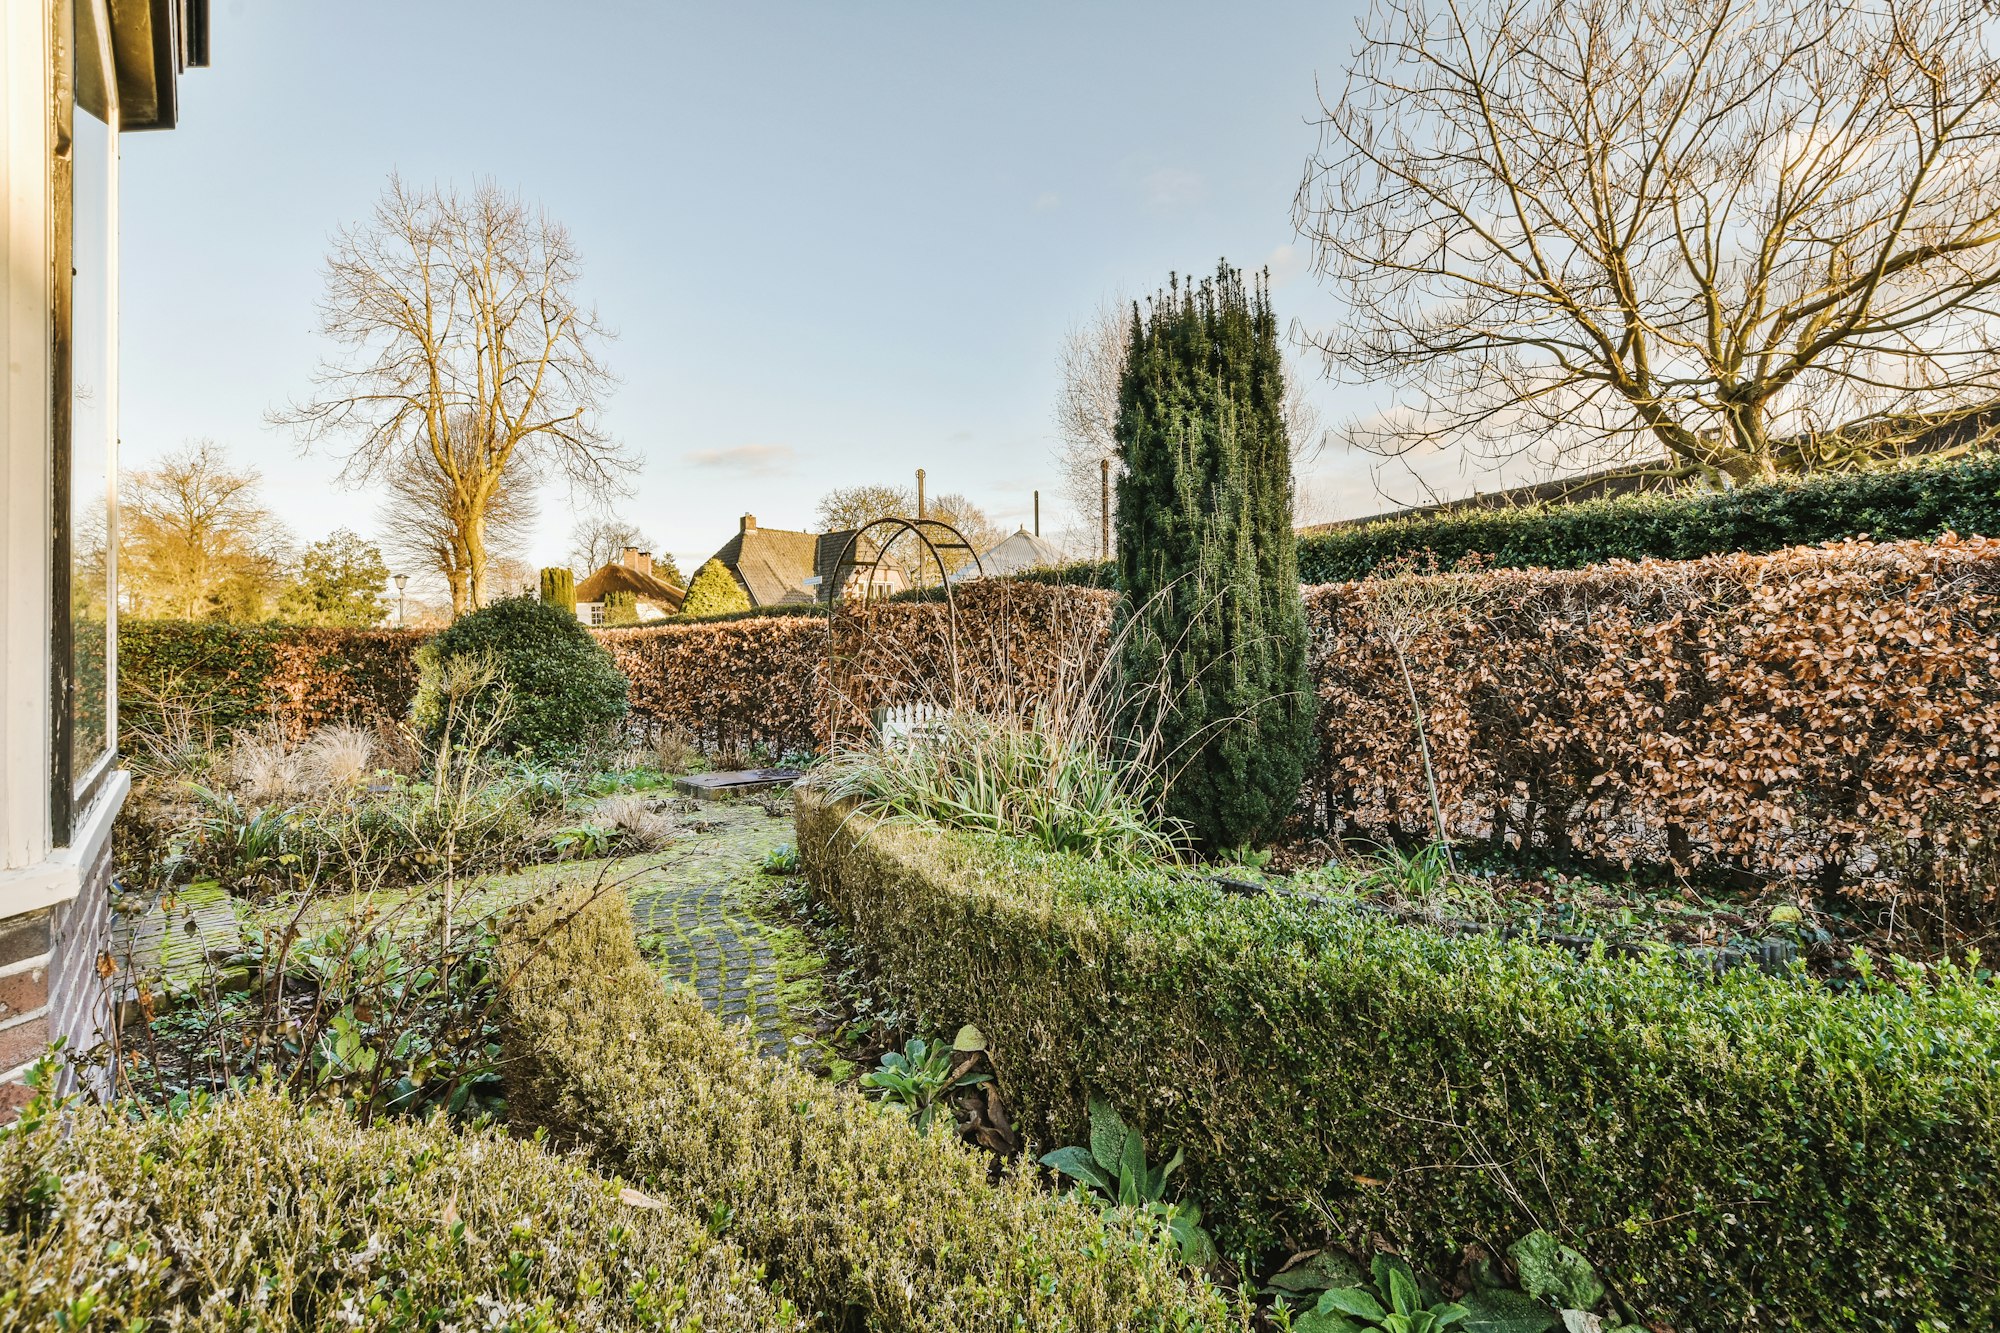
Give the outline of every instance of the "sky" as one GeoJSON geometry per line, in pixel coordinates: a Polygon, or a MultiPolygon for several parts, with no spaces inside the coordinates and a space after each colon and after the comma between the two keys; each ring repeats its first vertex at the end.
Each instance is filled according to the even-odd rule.
{"type": "MultiPolygon", "coordinates": [[[[1043,490],[1045,531],[1058,528],[1054,414],[1062,336],[1108,296],[1149,293],[1174,272],[1211,271],[1218,259],[1271,269],[1279,318],[1312,329],[1340,319],[1339,297],[1314,277],[1290,204],[1315,141],[1316,79],[1336,88],[1354,43],[1358,2],[1198,4],[646,4],[590,0],[566,6],[466,0],[214,0],[210,67],[184,75],[179,129],[122,137],[121,461],[137,468],[191,439],[211,438],[264,476],[267,502],[304,542],[342,525],[373,536],[381,497],[335,485],[339,454],[265,422],[269,411],[310,392],[312,371],[334,348],[315,331],[324,259],[333,230],[367,215],[389,175],[465,188],[486,177],[540,205],[568,227],[584,263],[580,294],[618,334],[605,353],[617,377],[602,422],[642,463],[626,495],[602,499],[545,491],[530,563],[564,563],[577,518],[610,512],[634,522],[689,573],[752,512],[765,527],[809,528],[818,497],[841,484],[907,481],[922,466],[933,493],[963,492],[1006,527],[1029,522],[1033,490],[1043,490]]],[[[1371,475],[1374,459],[1331,446],[1301,481],[1310,517],[1335,518],[1393,507],[1371,475]]],[[[1330,424],[1383,406],[1380,390],[1318,382],[1312,392],[1330,424]]]]}

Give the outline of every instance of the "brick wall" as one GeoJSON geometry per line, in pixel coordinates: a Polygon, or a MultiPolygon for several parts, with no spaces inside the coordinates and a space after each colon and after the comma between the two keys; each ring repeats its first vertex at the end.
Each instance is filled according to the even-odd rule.
{"type": "Polygon", "coordinates": [[[28,1095],[20,1079],[26,1065],[42,1053],[51,1039],[52,1026],[49,1002],[54,921],[54,910],[45,908],[0,921],[0,1120],[9,1119],[28,1095]]]}
{"type": "MultiPolygon", "coordinates": [[[[111,1031],[110,994],[97,969],[109,946],[111,859],[107,851],[94,865],[79,895],[72,901],[0,921],[0,1123],[10,1118],[28,1096],[23,1079],[27,1067],[44,1053],[52,1041],[63,1039],[72,1056],[90,1055],[105,1042],[111,1031]]],[[[71,1088],[81,1083],[100,1093],[107,1078],[104,1068],[85,1062],[84,1070],[67,1069],[63,1078],[71,1088]]]]}

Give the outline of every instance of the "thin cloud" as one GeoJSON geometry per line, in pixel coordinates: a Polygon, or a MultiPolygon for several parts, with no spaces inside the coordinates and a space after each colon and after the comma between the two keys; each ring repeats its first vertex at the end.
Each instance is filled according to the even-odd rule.
{"type": "Polygon", "coordinates": [[[1154,169],[1145,174],[1140,183],[1143,196],[1149,207],[1159,210],[1174,210],[1198,203],[1205,197],[1206,185],[1202,174],[1183,167],[1167,166],[1154,169]]]}
{"type": "Polygon", "coordinates": [[[683,456],[685,462],[692,467],[715,471],[731,472],[747,476],[773,476],[788,472],[797,455],[791,447],[779,444],[748,444],[723,448],[692,451],[683,456]]]}
{"type": "Polygon", "coordinates": [[[1290,280],[1305,270],[1307,257],[1300,247],[1293,244],[1282,244],[1269,253],[1263,261],[1263,266],[1270,271],[1272,288],[1282,287],[1290,280]]]}

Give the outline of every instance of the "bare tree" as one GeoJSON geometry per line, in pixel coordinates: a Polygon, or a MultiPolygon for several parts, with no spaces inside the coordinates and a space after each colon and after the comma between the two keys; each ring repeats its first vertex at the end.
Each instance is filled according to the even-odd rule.
{"type": "Polygon", "coordinates": [[[631,466],[597,425],[600,396],[612,380],[597,351],[607,332],[574,292],[580,261],[563,226],[487,181],[465,198],[448,188],[416,189],[393,176],[370,220],[338,232],[327,264],[321,331],[352,353],[344,363],[327,362],[315,377],[322,394],[274,417],[299,429],[307,442],[346,440],[343,480],[358,485],[427,467],[424,489],[441,482],[453,493],[448,513],[465,572],[461,594],[454,584],[454,610],[483,605],[490,511],[497,493],[533,474],[564,477],[572,486],[601,491],[631,466]]]}
{"type": "MultiPolygon", "coordinates": [[[[1134,315],[1132,304],[1114,295],[1066,334],[1058,359],[1061,379],[1056,406],[1057,441],[1054,452],[1063,497],[1071,514],[1073,536],[1089,533],[1089,541],[1070,543],[1080,549],[1094,549],[1099,544],[1104,475],[1102,461],[1112,459],[1111,480],[1114,487],[1120,473],[1115,436],[1121,385],[1134,315]]],[[[1308,385],[1286,364],[1284,413],[1295,469],[1309,463],[1320,451],[1324,434],[1319,414],[1309,396],[1308,385]]]]}
{"type": "Polygon", "coordinates": [[[201,439],[162,458],[154,467],[125,472],[120,479],[120,584],[128,609],[136,614],[192,619],[212,615],[242,619],[260,618],[279,583],[291,540],[286,530],[262,503],[258,471],[234,466],[215,442],[201,439]]]}
{"type": "MultiPolygon", "coordinates": [[[[473,470],[470,461],[455,470],[438,467],[431,453],[413,451],[402,466],[385,477],[387,496],[380,520],[385,546],[405,565],[439,577],[449,592],[454,616],[473,606],[473,554],[464,536],[469,528],[467,491],[455,479],[473,470]]],[[[495,561],[518,559],[523,553],[536,517],[533,478],[516,466],[486,496],[483,518],[483,554],[488,569],[495,561]]],[[[446,437],[446,448],[455,451],[476,451],[470,423],[460,420],[446,437]]]]}
{"type": "Polygon", "coordinates": [[[1353,430],[1355,442],[1396,456],[1466,444],[1492,458],[1524,457],[1547,467],[1665,457],[1685,472],[1743,481],[1899,452],[1940,421],[2000,398],[1994,291],[2000,279],[2000,95],[1987,6],[1937,0],[1382,0],[1339,98],[1321,104],[1321,141],[1298,192],[1296,223],[1315,248],[1316,269],[1350,300],[1352,319],[1318,340],[1337,374],[1401,384],[1415,398],[1389,420],[1353,430]]]}
{"type": "MultiPolygon", "coordinates": [[[[865,484],[831,490],[820,500],[815,517],[822,532],[855,529],[885,517],[916,518],[915,494],[912,489],[891,485],[865,484]]],[[[952,525],[975,551],[983,554],[1005,535],[984,510],[962,494],[950,493],[926,497],[924,517],[952,525]]],[[[917,542],[906,534],[896,534],[885,549],[884,556],[915,584],[936,579],[935,567],[917,542]]],[[[970,558],[965,552],[940,552],[947,572],[954,571],[970,558]]],[[[941,534],[933,534],[933,541],[942,539],[941,534]]],[[[887,531],[876,536],[888,537],[887,531]]]]}
{"type": "Polygon", "coordinates": [[[583,518],[572,528],[570,559],[578,578],[583,578],[606,565],[617,562],[627,546],[651,551],[654,545],[635,524],[613,515],[583,518]]]}

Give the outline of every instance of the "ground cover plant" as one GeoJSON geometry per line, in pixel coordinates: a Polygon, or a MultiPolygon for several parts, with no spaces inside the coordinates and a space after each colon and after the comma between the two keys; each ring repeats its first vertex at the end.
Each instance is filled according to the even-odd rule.
{"type": "Polygon", "coordinates": [[[1982,1326],[2000,1313],[2000,1287],[1977,1274],[2000,1272],[2000,1225],[1985,1201],[2000,1168],[2000,998],[1991,979],[1956,965],[1868,967],[1840,994],[1802,978],[1740,967],[1719,977],[1676,956],[1622,959],[1434,929],[1293,897],[1244,893],[1185,871],[1112,867],[1003,838],[875,820],[801,793],[798,844],[811,881],[879,982],[917,1022],[974,1022],[987,1037],[995,1073],[1026,1136],[1074,1143],[1092,1095],[1186,1154],[1186,1186],[1224,1253],[1336,1241],[1364,1252],[1378,1235],[1426,1267],[1453,1265],[1467,1242],[1499,1248],[1537,1229],[1563,1236],[1637,1312],[1677,1327],[1881,1328],[1982,1326]]]}
{"type": "Polygon", "coordinates": [[[365,1128],[338,1110],[309,1110],[266,1088],[166,1111],[37,1101],[0,1140],[0,1329],[503,1328],[525,1330],[773,1330],[805,1327],[795,1309],[769,1291],[734,1246],[660,1201],[492,1127],[461,1132],[441,1120],[402,1120],[365,1128]]]}
{"type": "Polygon", "coordinates": [[[546,904],[517,923],[525,942],[502,947],[508,999],[509,1114],[586,1149],[605,1168],[634,1176],[640,1187],[709,1220],[713,1229],[768,1268],[774,1288],[836,1326],[938,1331],[990,1327],[1108,1329],[1235,1327],[1236,1318],[1218,1293],[1189,1274],[1147,1226],[1055,1196],[1016,1172],[989,1183],[989,1159],[915,1127],[901,1110],[880,1109],[789,1064],[761,1062],[684,991],[665,991],[638,958],[623,897],[606,893],[546,904]]]}

